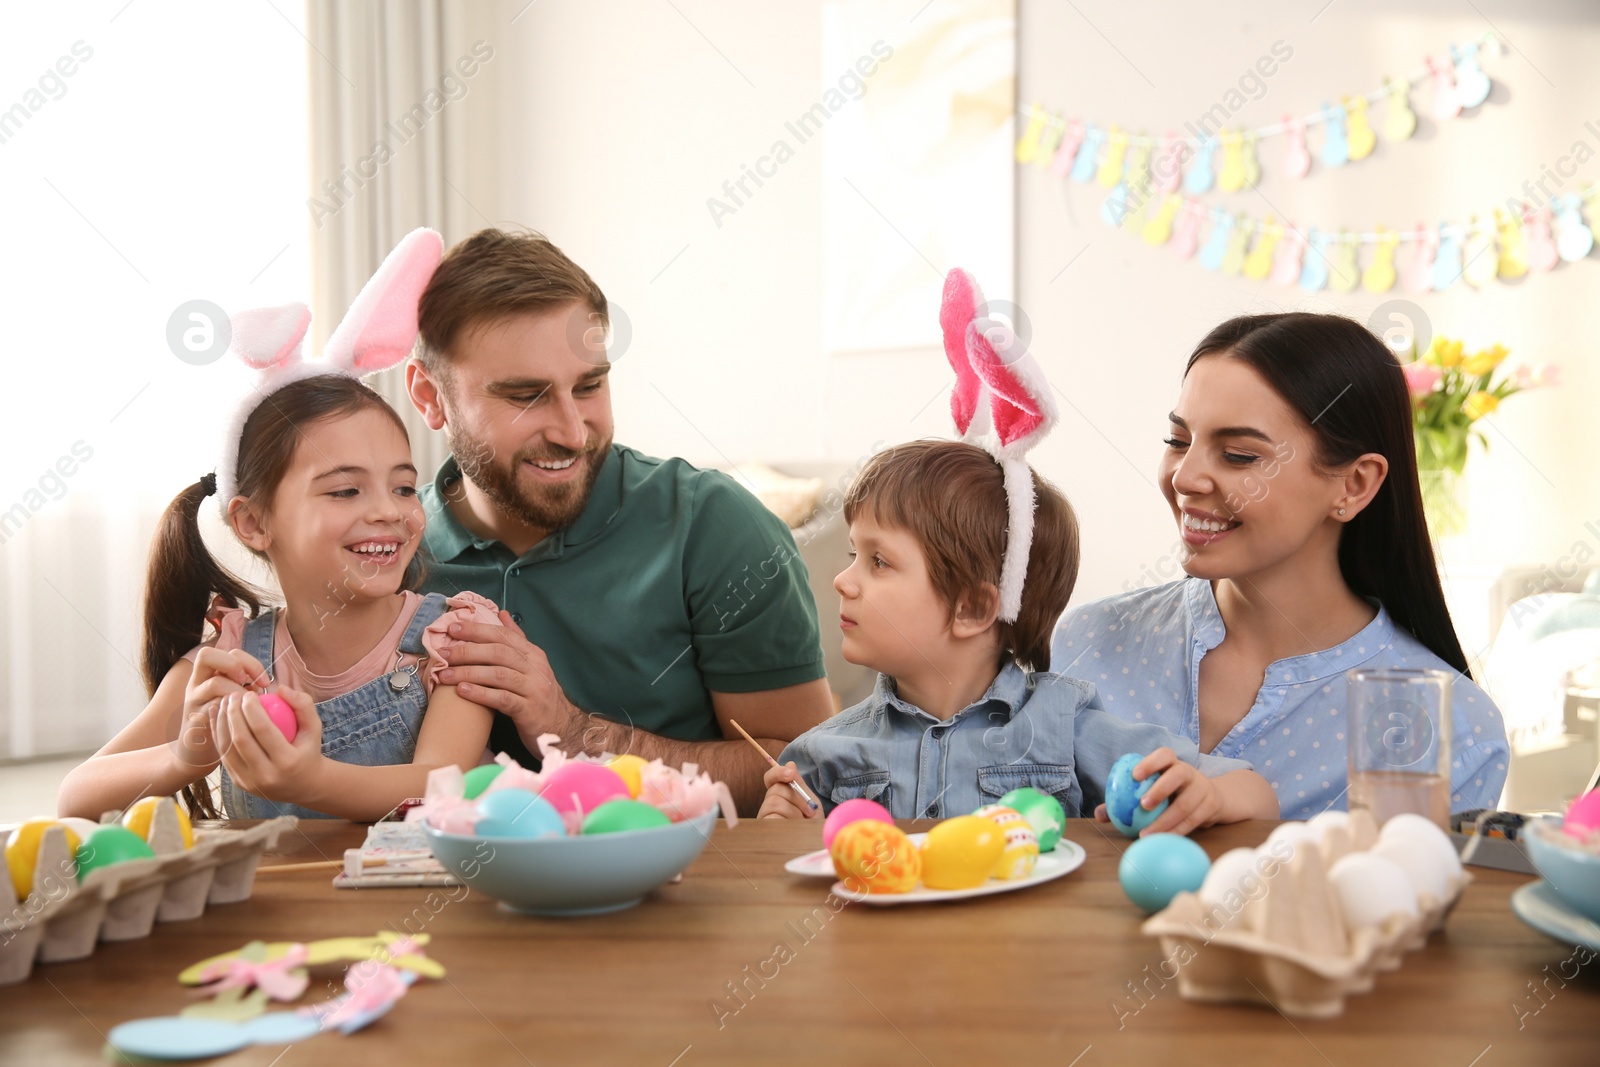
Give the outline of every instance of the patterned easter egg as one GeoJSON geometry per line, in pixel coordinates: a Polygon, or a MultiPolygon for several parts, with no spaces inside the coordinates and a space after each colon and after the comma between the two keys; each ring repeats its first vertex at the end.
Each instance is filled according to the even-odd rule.
{"type": "Polygon", "coordinates": [[[1026,819],[1017,810],[998,804],[992,804],[980,808],[973,814],[990,819],[999,827],[1005,838],[1005,846],[992,874],[996,879],[1011,880],[1027,878],[1033,871],[1041,851],[1036,833],[1026,819]]]}
{"type": "Polygon", "coordinates": [[[1030,823],[1038,838],[1040,851],[1045,853],[1053,851],[1059,842],[1065,827],[1065,812],[1062,803],[1054,797],[1032,787],[1022,787],[1011,791],[1000,798],[1000,804],[1018,811],[1030,823]]]}
{"type": "Polygon", "coordinates": [[[921,859],[918,849],[898,827],[864,818],[846,825],[835,835],[830,851],[836,873],[852,889],[863,889],[869,893],[905,893],[914,888],[921,876],[921,859]]]}

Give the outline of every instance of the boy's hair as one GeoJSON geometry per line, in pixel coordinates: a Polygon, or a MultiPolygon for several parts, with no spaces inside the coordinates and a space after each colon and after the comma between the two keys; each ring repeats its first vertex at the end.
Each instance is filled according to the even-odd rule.
{"type": "MultiPolygon", "coordinates": [[[[998,590],[1007,535],[1008,507],[1002,469],[987,451],[965,442],[922,440],[892,447],[873,456],[849,490],[843,507],[847,523],[864,511],[881,524],[905,529],[920,541],[933,587],[953,613],[961,597],[978,598],[986,584],[998,590]]],[[[1052,632],[1071,595],[1079,568],[1079,536],[1075,514],[1063,493],[1032,471],[1035,494],[1035,524],[1020,612],[1015,623],[996,621],[1003,650],[1025,670],[1047,670],[1052,632]]]]}
{"type": "Polygon", "coordinates": [[[419,301],[418,325],[422,344],[417,358],[431,374],[439,374],[451,363],[451,349],[466,331],[515,315],[548,310],[579,302],[587,306],[591,321],[579,324],[584,329],[609,327],[608,300],[589,275],[544,236],[535,232],[515,233],[487,227],[464,240],[446,253],[419,301]]]}

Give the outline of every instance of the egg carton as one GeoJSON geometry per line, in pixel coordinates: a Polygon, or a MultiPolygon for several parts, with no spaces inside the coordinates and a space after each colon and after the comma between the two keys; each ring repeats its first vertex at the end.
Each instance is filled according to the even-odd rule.
{"type": "Polygon", "coordinates": [[[1207,1002],[1240,1001],[1270,1004],[1291,1017],[1330,1018],[1342,1013],[1346,996],[1370,992],[1379,973],[1398,969],[1406,952],[1422,947],[1429,935],[1440,928],[1472,877],[1464,872],[1452,877],[1444,900],[1425,893],[1419,897],[1417,915],[1392,914],[1382,925],[1349,929],[1327,871],[1346,853],[1368,850],[1377,841],[1377,829],[1368,812],[1352,812],[1348,827],[1330,827],[1317,847],[1296,847],[1291,858],[1262,880],[1265,890],[1235,910],[1184,891],[1142,925],[1143,933],[1160,938],[1164,957],[1176,966],[1179,991],[1184,998],[1207,1002]]]}
{"type": "Polygon", "coordinates": [[[196,829],[193,846],[185,849],[175,804],[163,804],[157,806],[147,840],[157,855],[93,869],[80,882],[64,828],[54,825],[42,833],[32,889],[26,899],[18,902],[10,876],[0,869],[0,985],[17,983],[29,977],[35,960],[47,963],[82,959],[92,954],[98,942],[135,940],[149,935],[154,923],[193,920],[210,904],[234,903],[250,898],[260,856],[298,823],[296,817],[279,817],[245,829],[196,829]]]}

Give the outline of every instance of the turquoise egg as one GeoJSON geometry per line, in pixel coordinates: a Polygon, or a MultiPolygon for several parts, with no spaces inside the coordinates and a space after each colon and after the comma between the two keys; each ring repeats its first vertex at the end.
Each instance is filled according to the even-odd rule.
{"type": "Polygon", "coordinates": [[[1200,888],[1212,863],[1203,849],[1187,837],[1168,833],[1158,833],[1137,840],[1126,849],[1119,864],[1119,881],[1129,899],[1147,913],[1162,910],[1179,892],[1195,892],[1200,888]]]}
{"type": "Polygon", "coordinates": [[[560,816],[549,802],[526,790],[510,788],[484,794],[475,806],[479,817],[475,830],[476,836],[485,837],[528,839],[566,836],[565,826],[560,816]]]}
{"type": "Polygon", "coordinates": [[[1133,779],[1132,770],[1144,756],[1138,753],[1122,755],[1114,764],[1108,776],[1105,794],[1107,813],[1112,824],[1126,836],[1135,838],[1167,809],[1168,801],[1164,800],[1153,809],[1147,810],[1140,806],[1140,801],[1160,775],[1151,775],[1140,782],[1133,779]]]}

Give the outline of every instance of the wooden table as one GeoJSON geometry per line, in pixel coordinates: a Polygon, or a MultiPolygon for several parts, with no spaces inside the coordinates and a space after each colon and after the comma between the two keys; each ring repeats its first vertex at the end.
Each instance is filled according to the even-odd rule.
{"type": "MultiPolygon", "coordinates": [[[[432,934],[429,953],[449,968],[446,981],[419,983],[388,1017],[351,1038],[326,1034],[294,1046],[249,1048],[228,1062],[244,1064],[423,1063],[434,1065],[609,1063],[653,1067],[711,1064],[1149,1064],[1438,1064],[1456,1067],[1600,1062],[1600,965],[1526,927],[1509,912],[1508,895],[1528,877],[1480,869],[1442,932],[1332,1021],[1291,1020],[1266,1006],[1190,1004],[1159,973],[1160,943],[1139,933],[1141,917],[1119,889],[1115,865],[1126,842],[1088,821],[1073,821],[1066,834],[1088,850],[1086,865],[1058,882],[966,903],[880,909],[857,904],[830,910],[826,883],[785,874],[782,863],[818,845],[817,825],[768,821],[721,828],[680,884],[660,888],[640,907],[610,916],[557,920],[514,915],[463,889],[334,890],[327,870],[261,874],[250,902],[210,909],[196,922],[160,925],[145,941],[101,945],[87,961],[38,966],[28,982],[0,989],[0,1063],[102,1065],[103,1034],[120,1021],[176,1012],[188,999],[175,977],[184,966],[252,940],[306,940],[395,929],[432,934]]],[[[335,858],[364,839],[363,825],[307,821],[266,864],[335,858]]],[[[1211,855],[1263,841],[1273,822],[1215,828],[1195,836],[1211,855]]]]}

